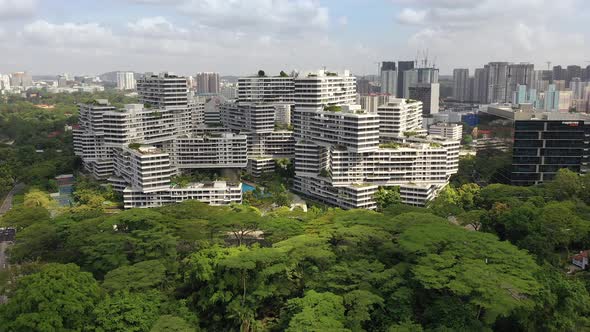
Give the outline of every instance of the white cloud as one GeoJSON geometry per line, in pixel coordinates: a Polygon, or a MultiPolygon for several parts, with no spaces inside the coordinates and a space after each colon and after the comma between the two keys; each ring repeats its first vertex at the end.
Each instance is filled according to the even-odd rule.
{"type": "Polygon", "coordinates": [[[49,45],[56,47],[86,48],[99,49],[102,47],[116,47],[118,41],[110,29],[104,27],[96,23],[79,24],[75,23],[54,24],[43,20],[38,20],[25,26],[22,32],[22,36],[27,42],[34,43],[32,46],[49,45]]]}
{"type": "Polygon", "coordinates": [[[32,15],[35,10],[37,4],[37,0],[0,0],[0,18],[5,19],[10,19],[22,17],[26,17],[32,15]]]}
{"type": "Polygon", "coordinates": [[[565,17],[577,18],[577,11],[585,5],[587,0],[483,0],[479,1],[463,0],[393,0],[405,7],[396,17],[397,22],[415,30],[408,40],[409,49],[420,50],[428,49],[431,57],[438,56],[438,63],[444,66],[447,72],[454,67],[478,67],[490,61],[502,60],[511,61],[537,61],[542,62],[549,59],[564,61],[570,58],[572,63],[580,63],[584,54],[590,53],[590,46],[583,42],[586,31],[578,29],[563,29],[567,27],[562,23],[565,17]]]}
{"type": "Polygon", "coordinates": [[[180,39],[186,36],[188,32],[188,29],[180,28],[175,26],[165,18],[161,16],[151,17],[142,18],[135,22],[127,24],[127,26],[131,32],[138,35],[159,38],[176,38],[180,39]]]}
{"type": "Polygon", "coordinates": [[[423,24],[427,14],[425,10],[417,10],[410,8],[404,8],[400,14],[398,16],[398,21],[405,24],[423,24]]]}
{"type": "Polygon", "coordinates": [[[326,28],[329,23],[329,16],[328,9],[320,5],[319,0],[130,0],[131,2],[153,4],[174,5],[180,14],[185,14],[191,17],[200,25],[227,30],[249,30],[262,29],[266,32],[281,33],[293,33],[299,31],[303,31],[326,28]]]}

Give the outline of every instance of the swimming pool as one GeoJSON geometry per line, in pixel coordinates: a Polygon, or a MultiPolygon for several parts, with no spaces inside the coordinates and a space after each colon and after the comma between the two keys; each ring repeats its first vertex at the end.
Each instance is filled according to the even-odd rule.
{"type": "Polygon", "coordinates": [[[242,192],[245,193],[250,191],[254,191],[255,189],[256,188],[248,184],[244,183],[242,183],[242,192]]]}

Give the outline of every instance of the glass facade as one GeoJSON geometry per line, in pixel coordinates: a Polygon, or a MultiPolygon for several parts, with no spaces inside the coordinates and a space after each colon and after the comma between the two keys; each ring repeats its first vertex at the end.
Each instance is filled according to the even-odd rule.
{"type": "Polygon", "coordinates": [[[587,163],[589,158],[590,140],[590,122],[587,124],[582,121],[559,121],[537,120],[515,121],[512,175],[512,183],[516,185],[532,185],[553,179],[560,168],[567,168],[576,172],[585,173],[587,169],[587,163]]]}

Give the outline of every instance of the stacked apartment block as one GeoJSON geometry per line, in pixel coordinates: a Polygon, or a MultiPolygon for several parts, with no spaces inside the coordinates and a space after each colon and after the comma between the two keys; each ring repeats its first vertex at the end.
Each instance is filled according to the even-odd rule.
{"type": "Polygon", "coordinates": [[[241,184],[225,182],[195,183],[182,187],[172,182],[173,176],[185,171],[199,169],[246,170],[256,177],[274,171],[276,158],[292,158],[295,166],[294,190],[310,198],[344,208],[376,209],[375,194],[380,187],[399,187],[403,203],[422,206],[435,197],[458,169],[459,140],[429,134],[422,127],[423,104],[419,101],[392,98],[375,110],[367,110],[356,104],[356,79],[348,71],[337,73],[322,70],[285,77],[247,77],[238,79],[237,100],[219,105],[220,127],[207,127],[203,102],[189,96],[185,78],[169,74],[148,75],[136,83],[141,103],[117,108],[102,100],[80,105],[80,127],[75,132],[75,151],[82,159],[87,170],[99,179],[108,179],[115,189],[123,193],[125,207],[151,207],[192,198],[217,205],[241,202],[241,184]]]}
{"type": "Polygon", "coordinates": [[[361,109],[360,105],[354,105],[355,95],[355,78],[346,72],[340,74],[321,71],[298,76],[295,80],[294,110],[292,118],[297,142],[295,146],[295,190],[312,198],[347,209],[354,208],[376,209],[374,196],[379,187],[399,187],[403,204],[424,205],[446,186],[451,175],[457,172],[460,141],[426,135],[422,127],[422,102],[393,98],[373,112],[361,109]]]}
{"type": "Polygon", "coordinates": [[[248,163],[247,172],[258,178],[265,174],[272,173],[275,169],[275,160],[279,158],[293,158],[295,142],[291,125],[291,111],[293,104],[295,78],[290,76],[267,77],[266,75],[238,78],[237,100],[233,102],[229,102],[221,105],[220,114],[222,125],[235,133],[245,134],[248,138],[248,163]]]}
{"type": "Polygon", "coordinates": [[[125,208],[159,206],[163,204],[193,199],[216,205],[223,205],[241,202],[241,183],[222,181],[207,183],[192,183],[186,186],[180,186],[172,182],[172,177],[184,170],[201,169],[241,169],[247,166],[247,136],[228,132],[221,128],[207,128],[204,124],[204,107],[203,102],[191,97],[188,92],[186,78],[167,73],[157,75],[147,74],[136,83],[141,104],[130,104],[118,109],[106,100],[99,100],[79,105],[80,118],[79,125],[74,131],[74,147],[76,155],[81,157],[86,170],[96,178],[108,180],[116,190],[123,194],[125,208]]]}

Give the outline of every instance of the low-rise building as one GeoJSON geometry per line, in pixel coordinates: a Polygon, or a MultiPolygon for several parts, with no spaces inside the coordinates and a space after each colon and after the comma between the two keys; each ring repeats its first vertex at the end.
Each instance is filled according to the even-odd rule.
{"type": "Polygon", "coordinates": [[[462,133],[463,127],[461,124],[453,123],[436,123],[429,127],[428,131],[430,135],[439,136],[445,137],[454,140],[462,140],[462,133]]]}
{"type": "Polygon", "coordinates": [[[590,250],[586,251],[581,251],[577,254],[572,257],[572,264],[584,270],[588,268],[589,264],[589,260],[588,259],[590,251],[590,250]]]}

